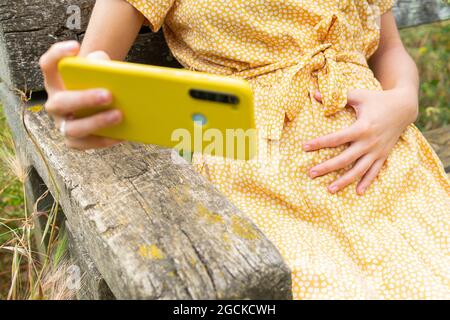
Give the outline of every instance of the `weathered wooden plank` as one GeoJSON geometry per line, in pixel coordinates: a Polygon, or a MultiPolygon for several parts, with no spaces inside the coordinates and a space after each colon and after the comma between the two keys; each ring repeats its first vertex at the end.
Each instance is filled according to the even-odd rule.
{"type": "Polygon", "coordinates": [[[401,27],[407,27],[450,19],[450,8],[448,0],[397,0],[393,10],[397,23],[401,27]]]}
{"type": "Polygon", "coordinates": [[[78,232],[72,228],[66,220],[65,225],[65,232],[67,232],[69,241],[69,248],[71,260],[74,264],[73,267],[77,267],[79,269],[80,283],[79,282],[80,287],[74,289],[77,290],[76,296],[78,300],[111,300],[116,299],[97,268],[94,262],[89,255],[84,246],[83,241],[79,239],[78,232]]]}
{"type": "Polygon", "coordinates": [[[22,164],[28,173],[27,178],[24,184],[25,189],[27,210],[30,216],[32,216],[34,227],[33,233],[35,240],[36,249],[41,254],[37,255],[42,263],[45,259],[47,241],[44,239],[44,232],[47,219],[46,220],[46,215],[50,209],[53,203],[53,199],[47,191],[47,189],[35,170],[22,161],[22,164]]]}
{"type": "Polygon", "coordinates": [[[73,229],[79,231],[82,244],[117,298],[154,299],[291,299],[291,283],[290,272],[276,249],[254,225],[231,203],[177,155],[166,149],[127,143],[109,149],[86,152],[79,152],[67,149],[46,114],[26,111],[25,122],[31,136],[38,145],[38,150],[25,133],[19,115],[20,103],[4,84],[0,84],[0,95],[4,100],[6,114],[20,152],[34,167],[62,207],[66,217],[73,229]]]}
{"type": "Polygon", "coordinates": [[[450,173],[450,125],[441,128],[430,131],[424,133],[424,135],[438,155],[442,162],[446,171],[446,172],[450,173]]]}
{"type": "MultiPolygon", "coordinates": [[[[38,91],[43,89],[42,77],[38,65],[38,59],[48,48],[52,44],[56,42],[71,39],[81,40],[87,25],[90,14],[95,0],[0,0],[0,79],[11,87],[38,91]],[[71,28],[71,19],[73,12],[67,10],[71,6],[76,6],[80,8],[81,16],[80,28],[75,30],[67,27],[67,20],[71,28]]],[[[441,0],[398,0],[394,12],[397,18],[399,26],[403,27],[450,18],[450,7],[441,0]]],[[[157,65],[180,66],[172,57],[161,32],[154,34],[148,31],[140,35],[131,53],[127,60],[157,65]]]]}
{"type": "MultiPolygon", "coordinates": [[[[75,267],[79,269],[80,281],[81,286],[77,290],[76,295],[79,300],[107,300],[114,299],[114,296],[83,246],[78,239],[77,233],[73,231],[69,224],[65,219],[61,209],[58,213],[57,225],[68,234],[69,241],[69,249],[71,260],[76,264],[70,267],[75,267]]],[[[26,190],[28,212],[33,216],[34,227],[33,232],[36,240],[36,244],[41,262],[44,262],[44,258],[46,254],[47,239],[43,239],[43,231],[47,222],[48,213],[54,204],[54,200],[44,183],[34,168],[30,167],[28,171],[27,178],[25,182],[25,192],[26,190]]]]}

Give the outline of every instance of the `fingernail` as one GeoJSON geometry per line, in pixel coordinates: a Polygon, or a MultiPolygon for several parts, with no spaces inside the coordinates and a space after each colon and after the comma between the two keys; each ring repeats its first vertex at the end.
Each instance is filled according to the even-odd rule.
{"type": "Polygon", "coordinates": [[[357,191],[359,195],[363,195],[365,193],[366,189],[367,188],[361,187],[357,189],[357,191]]]}
{"type": "Polygon", "coordinates": [[[311,150],[311,147],[313,147],[309,144],[304,144],[303,147],[304,150],[307,151],[311,150]]]}
{"type": "Polygon", "coordinates": [[[97,99],[98,103],[105,104],[109,103],[110,101],[110,93],[108,91],[104,90],[99,90],[97,93],[97,99]]]}
{"type": "Polygon", "coordinates": [[[310,177],[312,178],[316,177],[318,172],[315,170],[311,170],[309,173],[310,177]]]}
{"type": "Polygon", "coordinates": [[[71,51],[76,49],[78,45],[79,44],[75,41],[69,41],[63,44],[63,49],[66,51],[71,51]]]}
{"type": "Polygon", "coordinates": [[[336,193],[338,190],[338,186],[334,185],[333,185],[329,187],[329,191],[332,193],[336,193]]]}
{"type": "Polygon", "coordinates": [[[116,123],[120,121],[121,119],[121,115],[120,111],[116,110],[111,110],[113,111],[108,112],[106,116],[107,117],[107,121],[111,123],[116,123]]]}

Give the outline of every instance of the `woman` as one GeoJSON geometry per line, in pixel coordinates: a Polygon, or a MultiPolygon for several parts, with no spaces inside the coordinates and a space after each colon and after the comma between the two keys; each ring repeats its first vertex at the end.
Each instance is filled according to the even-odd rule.
{"type": "Polygon", "coordinates": [[[449,215],[450,184],[437,157],[413,123],[418,113],[418,77],[415,65],[403,47],[391,11],[393,0],[331,0],[309,1],[285,0],[244,0],[228,1],[206,0],[99,0],[96,4],[81,50],[75,41],[55,44],[40,60],[49,96],[46,109],[63,129],[68,147],[80,149],[107,147],[118,142],[90,135],[100,128],[115,125],[121,121],[121,113],[115,109],[83,119],[71,119],[73,111],[111,103],[112,93],[101,89],[78,92],[64,90],[56,64],[63,56],[80,55],[98,59],[124,59],[144,22],[156,32],[163,24],[167,41],[175,57],[187,68],[248,79],[255,95],[256,122],[263,135],[261,142],[268,145],[269,167],[258,161],[235,161],[212,157],[195,157],[194,166],[204,174],[242,210],[247,213],[278,248],[292,270],[293,294],[296,299],[319,298],[450,298],[449,215]]]}

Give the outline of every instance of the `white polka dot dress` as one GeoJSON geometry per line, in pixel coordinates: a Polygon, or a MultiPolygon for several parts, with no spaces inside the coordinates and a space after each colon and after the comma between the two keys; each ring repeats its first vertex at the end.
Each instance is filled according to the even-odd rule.
{"type": "Polygon", "coordinates": [[[260,143],[267,147],[267,161],[239,161],[209,156],[197,156],[194,163],[196,168],[206,176],[242,210],[248,215],[277,247],[292,270],[293,296],[297,299],[450,299],[450,184],[439,160],[415,125],[409,126],[394,148],[376,180],[362,197],[357,195],[353,184],[335,195],[327,192],[327,186],[345,171],[341,170],[312,180],[307,175],[309,168],[341,153],[345,147],[324,149],[314,152],[304,152],[301,145],[307,140],[335,132],[352,124],[355,120],[354,110],[346,106],[348,89],[363,89],[382,90],[366,61],[376,50],[379,40],[378,18],[392,7],[393,0],[323,0],[315,1],[275,0],[127,0],[144,14],[153,30],[158,30],[164,23],[164,33],[174,56],[188,69],[245,78],[249,81],[255,96],[255,116],[258,129],[263,133],[260,143]],[[311,96],[319,88],[324,101],[320,104],[311,96]]]}

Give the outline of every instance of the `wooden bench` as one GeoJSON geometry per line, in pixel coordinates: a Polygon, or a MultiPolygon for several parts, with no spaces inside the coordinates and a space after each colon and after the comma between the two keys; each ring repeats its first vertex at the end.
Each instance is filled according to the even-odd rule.
{"type": "MultiPolygon", "coordinates": [[[[47,1],[3,0],[0,7],[0,96],[17,148],[18,155],[30,172],[26,187],[29,203],[35,203],[48,188],[51,194],[38,202],[38,211],[44,211],[55,202],[61,207],[60,225],[66,224],[70,239],[70,254],[85,275],[83,288],[77,294],[82,299],[291,299],[290,271],[275,247],[248,218],[173,151],[149,145],[127,143],[105,150],[82,152],[67,149],[46,113],[32,106],[41,105],[46,98],[37,61],[53,42],[70,39],[82,40],[94,0],[55,0],[47,1]],[[80,9],[81,29],[71,30],[66,23],[68,18],[77,13],[80,9]],[[32,90],[31,101],[27,97],[26,90],[32,90]]],[[[161,33],[154,34],[143,28],[127,60],[159,65],[178,66],[168,49],[161,33]]],[[[395,9],[398,21],[403,26],[446,19],[450,16],[448,8],[438,0],[426,1],[400,1],[395,9]]],[[[449,127],[428,135],[445,163],[449,164],[449,127]]],[[[40,232],[37,222],[36,233],[40,232]]]]}

